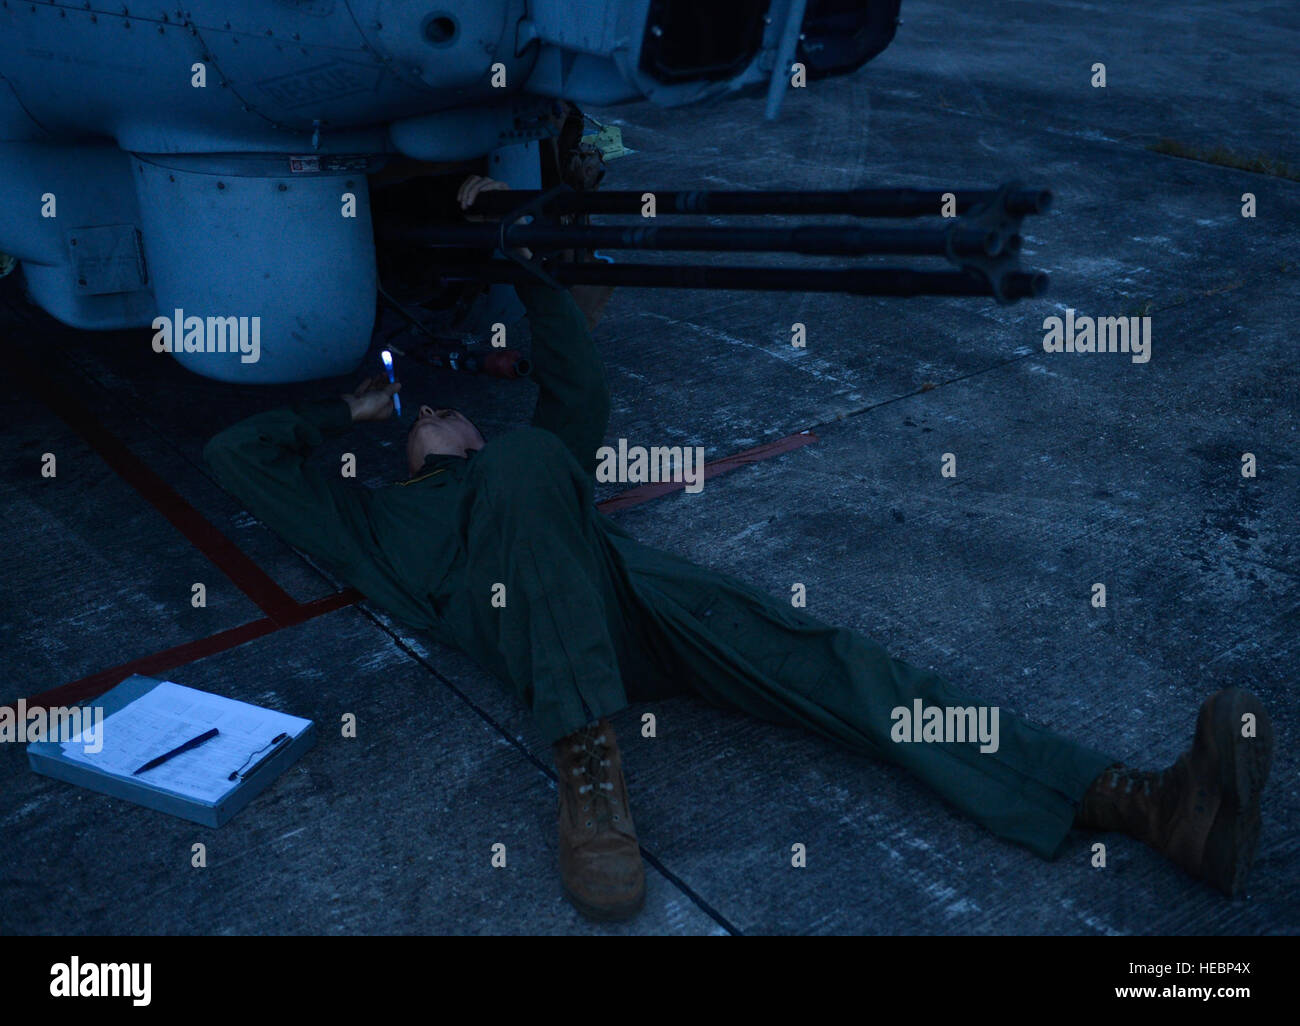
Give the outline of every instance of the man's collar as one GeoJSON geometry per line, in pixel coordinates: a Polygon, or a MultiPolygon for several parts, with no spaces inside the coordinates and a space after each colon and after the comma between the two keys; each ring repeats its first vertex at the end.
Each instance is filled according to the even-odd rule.
{"type": "Polygon", "coordinates": [[[421,469],[415,477],[425,476],[434,471],[459,466],[467,465],[481,449],[472,449],[464,456],[449,454],[431,453],[427,455],[421,469]]]}
{"type": "Polygon", "coordinates": [[[465,457],[448,454],[431,453],[427,455],[419,474],[426,474],[433,470],[440,469],[459,463],[465,459],[465,457]]]}

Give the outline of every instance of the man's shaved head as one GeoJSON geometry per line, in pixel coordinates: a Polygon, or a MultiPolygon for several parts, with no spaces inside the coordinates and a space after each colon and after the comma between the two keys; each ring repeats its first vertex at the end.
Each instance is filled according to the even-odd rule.
{"type": "Polygon", "coordinates": [[[408,434],[407,445],[408,469],[411,476],[418,474],[427,457],[432,454],[443,454],[465,457],[469,451],[483,448],[485,440],[471,421],[458,411],[451,409],[435,409],[423,404],[408,434]]]}

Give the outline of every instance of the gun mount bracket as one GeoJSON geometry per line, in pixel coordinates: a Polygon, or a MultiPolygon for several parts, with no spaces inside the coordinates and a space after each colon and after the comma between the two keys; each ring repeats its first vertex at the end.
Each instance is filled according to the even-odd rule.
{"type": "Polygon", "coordinates": [[[546,211],[553,199],[561,194],[575,192],[568,184],[560,183],[550,189],[533,196],[500,218],[498,233],[498,247],[503,256],[519,265],[543,283],[556,290],[565,288],[547,271],[541,258],[535,255],[532,259],[524,258],[507,247],[506,238],[507,229],[527,218],[557,224],[558,219],[546,211]]]}

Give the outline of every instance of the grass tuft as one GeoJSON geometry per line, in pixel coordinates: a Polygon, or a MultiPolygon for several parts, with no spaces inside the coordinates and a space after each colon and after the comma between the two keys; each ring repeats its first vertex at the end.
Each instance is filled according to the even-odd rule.
{"type": "Polygon", "coordinates": [[[1296,181],[1300,181],[1300,171],[1280,159],[1259,155],[1248,157],[1236,153],[1221,145],[1209,149],[1187,145],[1167,137],[1147,146],[1150,151],[1172,156],[1296,181]]]}

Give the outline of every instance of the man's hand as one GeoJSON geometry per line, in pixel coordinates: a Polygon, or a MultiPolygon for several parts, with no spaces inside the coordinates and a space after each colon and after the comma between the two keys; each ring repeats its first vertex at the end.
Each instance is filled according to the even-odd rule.
{"type": "MultiPolygon", "coordinates": [[[[481,192],[497,190],[508,190],[509,186],[505,183],[481,175],[469,175],[459,188],[457,198],[462,210],[467,211],[481,192]]],[[[466,213],[465,215],[468,220],[479,222],[489,219],[483,216],[466,213]]],[[[531,259],[532,255],[531,251],[525,247],[519,247],[518,252],[526,259],[531,259]]]]}
{"type": "MultiPolygon", "coordinates": [[[[462,209],[466,211],[472,205],[481,191],[508,190],[509,186],[503,182],[479,175],[470,175],[461,184],[458,191],[457,199],[462,209]]],[[[464,214],[469,221],[485,221],[487,217],[468,213],[464,214]]]]}
{"type": "Polygon", "coordinates": [[[342,394],[341,398],[348,404],[353,422],[385,420],[395,412],[392,396],[401,389],[400,382],[389,383],[384,375],[377,375],[362,380],[353,393],[342,394]]]}

